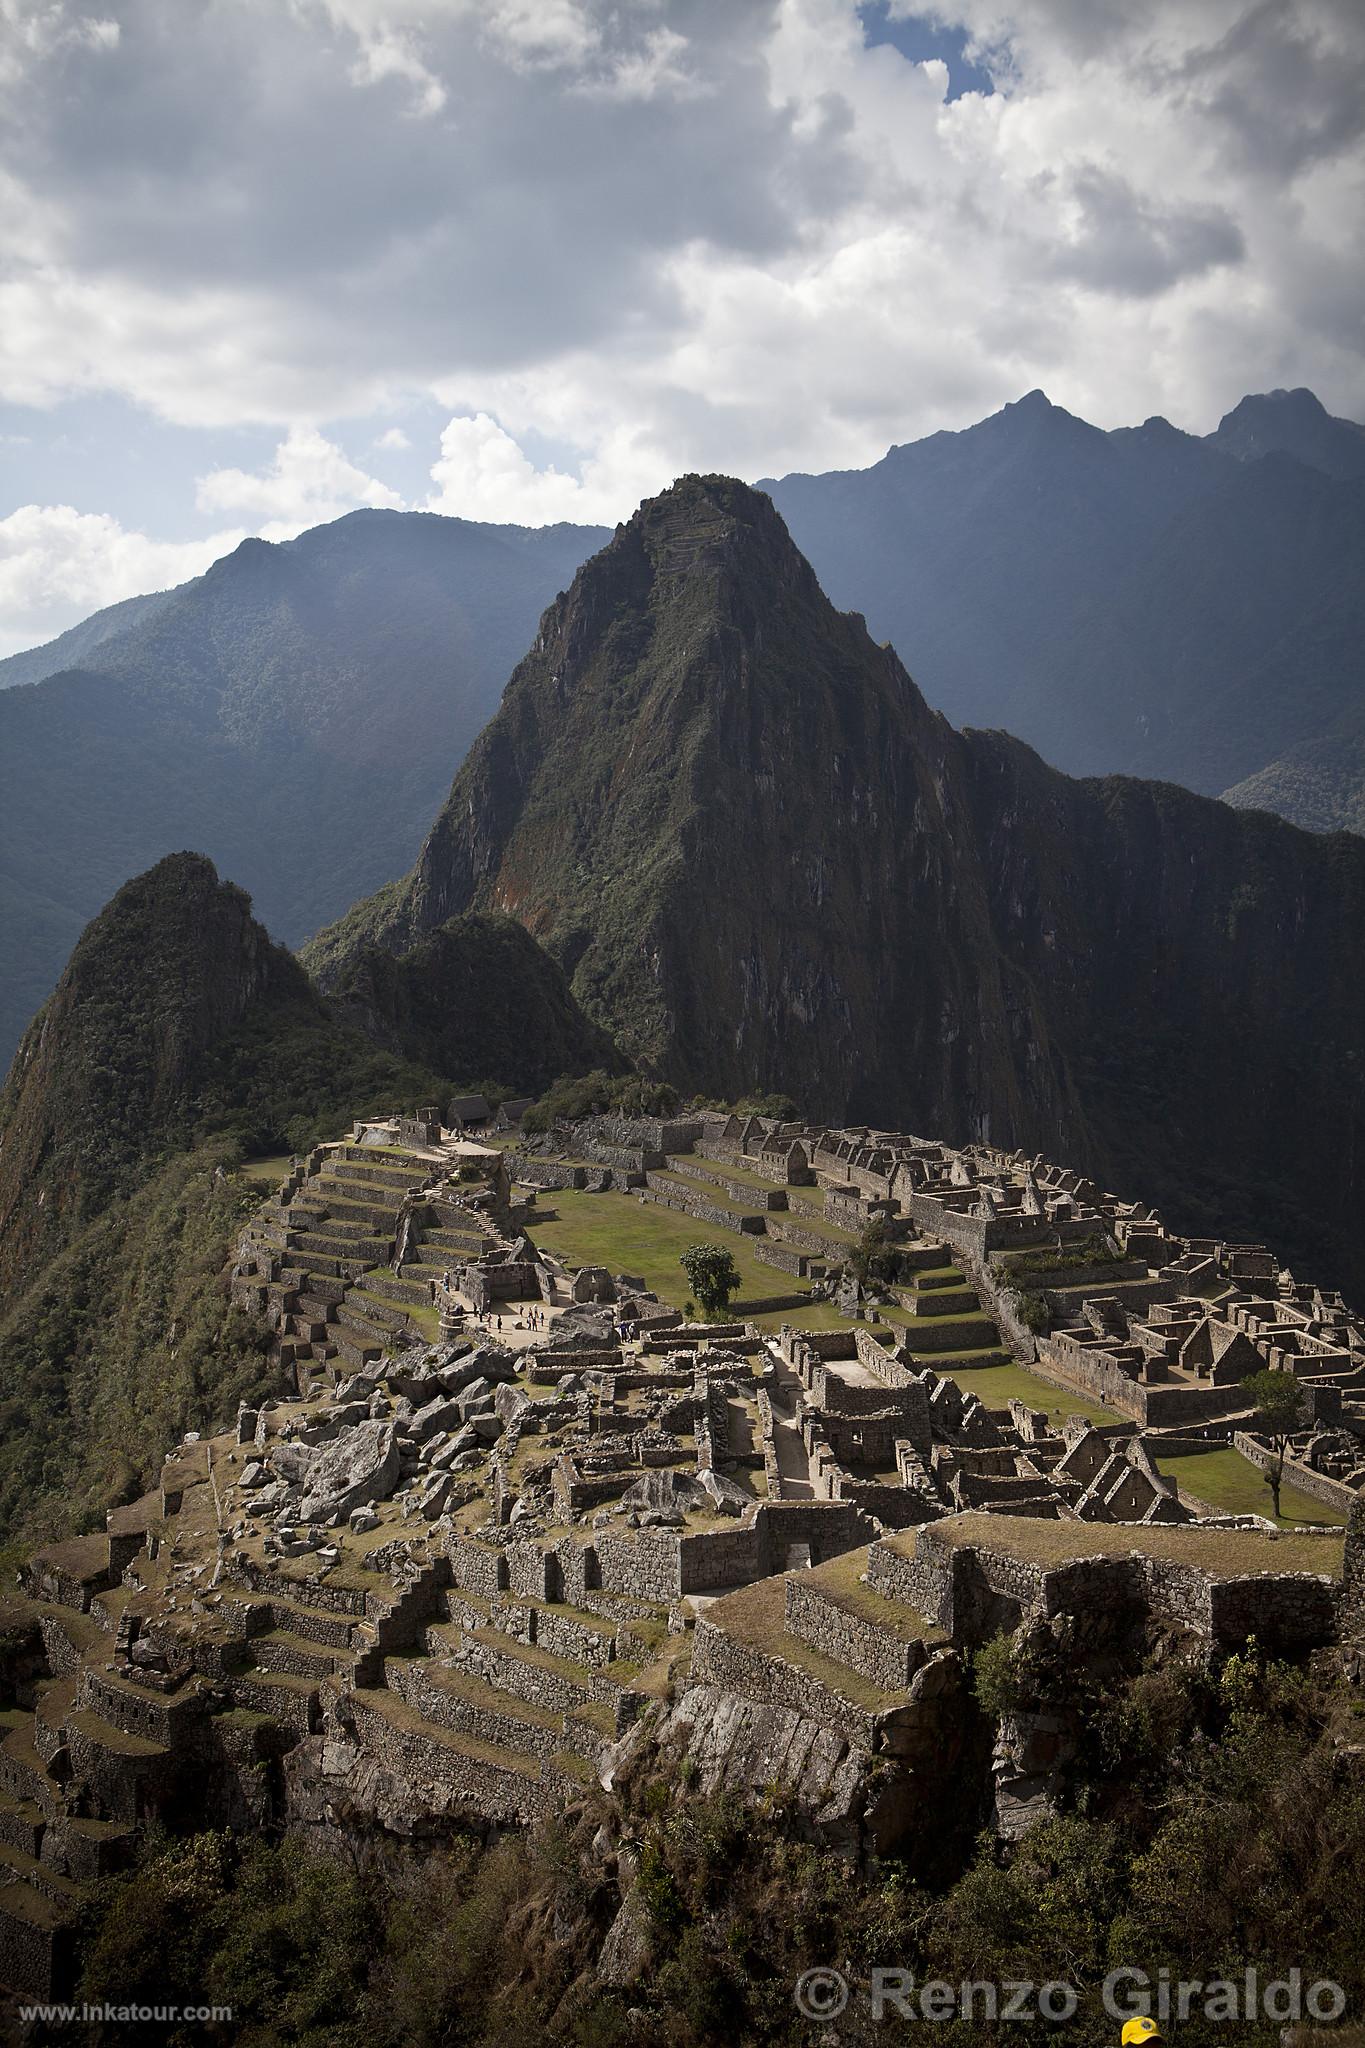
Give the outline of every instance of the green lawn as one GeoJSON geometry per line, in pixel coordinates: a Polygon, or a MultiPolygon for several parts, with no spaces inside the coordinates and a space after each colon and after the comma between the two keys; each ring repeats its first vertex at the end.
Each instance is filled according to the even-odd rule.
{"type": "Polygon", "coordinates": [[[684,1158],[688,1168],[702,1173],[716,1184],[728,1180],[758,1189],[769,1191],[787,1185],[768,1178],[751,1168],[730,1165],[696,1155],[670,1155],[669,1166],[676,1165],[678,1158],[684,1158]]]}
{"type": "Polygon", "coordinates": [[[954,1379],[965,1391],[974,1392],[989,1407],[1004,1408],[1012,1398],[1025,1402],[1033,1409],[1045,1412],[1058,1427],[1068,1415],[1080,1415],[1093,1423],[1111,1423],[1120,1419],[1114,1412],[1081,1396],[1065,1392],[1018,1363],[974,1367],[959,1363],[953,1354],[944,1354],[925,1361],[941,1374],[954,1379]]]}
{"type": "Polygon", "coordinates": [[[617,1192],[595,1194],[577,1190],[556,1190],[543,1193],[542,1203],[556,1212],[556,1220],[532,1221],[529,1232],[535,1244],[560,1256],[570,1266],[593,1264],[639,1276],[663,1300],[680,1308],[690,1296],[687,1279],[677,1260],[684,1249],[700,1243],[719,1242],[731,1251],[741,1276],[740,1295],[755,1298],[805,1290],[805,1284],[759,1261],[743,1237],[673,1210],[617,1192]]]}
{"type": "MultiPolygon", "coordinates": [[[[1271,1517],[1270,1493],[1261,1472],[1231,1446],[1222,1446],[1217,1449],[1185,1456],[1161,1456],[1158,1466],[1165,1477],[1214,1508],[1231,1513],[1255,1513],[1271,1517]]],[[[1301,1524],[1344,1526],[1345,1515],[1286,1483],[1282,1488],[1280,1526],[1288,1529],[1301,1524]]]]}
{"type": "Polygon", "coordinates": [[[284,1179],[290,1168],[290,1155],[272,1155],[244,1160],[238,1170],[251,1180],[275,1186],[284,1179]]]}

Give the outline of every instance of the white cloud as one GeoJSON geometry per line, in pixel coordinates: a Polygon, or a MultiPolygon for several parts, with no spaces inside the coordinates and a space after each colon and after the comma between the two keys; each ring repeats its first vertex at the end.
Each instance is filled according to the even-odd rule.
{"type": "Polygon", "coordinates": [[[430,472],[437,489],[427,504],[426,510],[479,520],[537,526],[563,521],[593,523],[622,516],[619,492],[612,478],[579,480],[553,466],[538,471],[512,437],[486,413],[451,420],[441,434],[441,455],[430,472]]]}
{"type": "Polygon", "coordinates": [[[242,539],[241,531],[223,531],[199,541],[170,544],[124,528],[108,514],[81,513],[70,506],[28,504],[0,520],[0,656],[46,641],[89,613],[130,596],[167,588],[200,574],[242,539]]]}
{"type": "Polygon", "coordinates": [[[891,13],[961,26],[1000,89],[948,101],[946,68],[866,44],[854,0],[288,0],[223,0],[190,10],[167,0],[0,0],[0,398],[35,407],[110,391],[168,421],[202,429],[266,423],[288,437],[262,474],[219,468],[201,480],[198,504],[212,516],[277,533],[395,497],[338,444],[402,453],[402,427],[434,400],[450,418],[432,480],[436,506],[476,518],[613,520],[687,468],[766,474],[867,463],[891,442],[966,423],[1034,386],[1104,426],[1160,413],[1205,429],[1248,388],[1309,383],[1333,410],[1365,416],[1365,274],[1354,257],[1365,212],[1365,8],[1348,0],[894,0],[891,13]],[[539,467],[526,450],[575,450],[539,467]]]}
{"type": "Polygon", "coordinates": [[[121,29],[115,20],[73,12],[64,0],[0,0],[0,84],[9,84],[22,78],[37,64],[71,46],[104,52],[118,47],[121,29]]]}
{"type": "Polygon", "coordinates": [[[376,450],[387,452],[402,452],[410,449],[412,445],[409,435],[400,427],[396,426],[389,428],[376,437],[373,445],[376,450]]]}
{"type": "Polygon", "coordinates": [[[351,463],[341,448],[311,428],[295,428],[279,446],[268,469],[260,474],[233,468],[214,470],[198,480],[195,503],[202,514],[233,513],[252,523],[252,529],[269,539],[289,538],[306,527],[326,522],[360,506],[401,508],[403,501],[398,494],[351,463]]]}

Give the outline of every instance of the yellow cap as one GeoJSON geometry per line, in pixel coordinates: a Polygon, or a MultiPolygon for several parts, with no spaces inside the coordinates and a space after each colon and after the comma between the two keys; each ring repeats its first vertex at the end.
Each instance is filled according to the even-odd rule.
{"type": "Polygon", "coordinates": [[[1153,2018],[1144,2015],[1132,2018],[1125,2023],[1121,2035],[1121,2048],[1135,2048],[1135,2044],[1141,2044],[1162,2039],[1159,2026],[1153,2018]]]}

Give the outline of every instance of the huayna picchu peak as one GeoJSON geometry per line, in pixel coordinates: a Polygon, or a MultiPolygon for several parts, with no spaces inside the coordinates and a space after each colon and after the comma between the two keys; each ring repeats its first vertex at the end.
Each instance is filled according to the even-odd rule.
{"type": "Polygon", "coordinates": [[[640,508],[549,609],[495,716],[468,755],[411,874],[315,940],[304,955],[327,985],[364,943],[403,952],[454,913],[495,910],[517,917],[563,967],[583,1008],[635,1058],[681,1087],[727,1096],[781,1089],[831,1117],[878,1119],[1025,1147],[1047,1143],[1105,1176],[1143,1183],[1188,1226],[1268,1227],[1331,1280],[1362,1274],[1355,1231],[1365,1130],[1365,997],[1355,967],[1365,935],[1365,843],[1311,836],[1164,784],[1068,779],[1000,732],[956,732],[927,705],[894,652],[829,603],[766,495],[729,479],[688,477],[640,508]]]}

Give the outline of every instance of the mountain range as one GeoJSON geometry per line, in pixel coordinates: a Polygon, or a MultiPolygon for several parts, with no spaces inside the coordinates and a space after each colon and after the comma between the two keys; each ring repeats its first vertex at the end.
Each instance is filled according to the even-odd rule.
{"type": "MultiPolygon", "coordinates": [[[[870,470],[787,477],[767,487],[834,604],[861,611],[955,725],[1004,726],[1068,772],[1151,774],[1322,830],[1365,826],[1365,431],[1297,390],[1246,397],[1210,436],[1186,435],[1163,421],[1102,433],[1034,393],[975,426],[896,448],[870,470]]],[[[500,528],[426,514],[363,511],[278,546],[250,540],[194,583],[102,611],[47,646],[0,661],[0,933],[8,968],[0,994],[0,1060],[46,995],[84,924],[123,881],[169,852],[196,846],[246,889],[270,931],[292,946],[410,865],[453,771],[489,717],[545,606],[608,536],[605,528],[500,528]]]]}
{"type": "Polygon", "coordinates": [[[168,853],[194,846],[251,893],[259,915],[278,938],[291,945],[408,865],[456,764],[494,709],[507,674],[531,637],[541,610],[606,532],[583,527],[503,528],[421,514],[363,511],[278,546],[251,539],[189,585],[101,612],[45,648],[0,662],[0,936],[8,966],[0,996],[0,1061],[7,1058],[86,924],[122,883],[168,853]]]}
{"type": "Polygon", "coordinates": [[[323,987],[339,985],[369,947],[403,955],[456,915],[478,910],[515,916],[562,967],[582,1008],[640,1062],[683,1088],[731,1098],[751,1088],[785,1090],[812,1115],[1045,1150],[1161,1203],[1183,1229],[1262,1234],[1309,1272],[1365,1281],[1354,1222],[1365,1165],[1365,840],[1311,834],[1163,783],[1068,779],[1007,734],[955,731],[857,616],[836,611],[766,496],[726,478],[690,477],[643,507],[549,609],[497,712],[466,758],[410,875],[358,907],[304,950],[323,987]]]}
{"type": "Polygon", "coordinates": [[[1248,396],[1205,438],[1183,433],[1161,418],[1105,433],[1033,393],[973,427],[895,448],[871,469],[763,483],[835,605],[864,612],[874,637],[892,641],[933,703],[957,725],[1004,727],[1071,774],[1132,773],[1219,795],[1261,772],[1270,779],[1232,800],[1257,802],[1313,827],[1340,828],[1358,820],[1365,783],[1313,797],[1271,766],[1365,708],[1365,428],[1331,417],[1308,390],[1248,396]]]}

